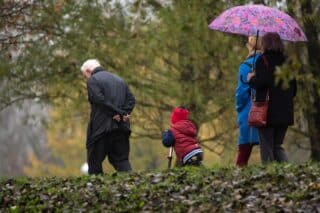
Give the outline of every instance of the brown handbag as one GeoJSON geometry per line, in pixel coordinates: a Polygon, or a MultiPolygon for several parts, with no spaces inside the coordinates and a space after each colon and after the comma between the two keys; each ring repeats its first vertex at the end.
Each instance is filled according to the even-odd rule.
{"type": "Polygon", "coordinates": [[[249,126],[258,127],[263,127],[267,125],[267,115],[269,103],[269,92],[268,90],[266,100],[261,102],[253,101],[249,112],[248,120],[248,124],[249,126]]]}
{"type": "MultiPolygon", "coordinates": [[[[269,103],[269,90],[268,88],[265,101],[257,102],[253,96],[252,97],[252,102],[248,117],[248,124],[249,126],[258,127],[265,127],[267,124],[267,115],[269,103]]],[[[263,61],[264,63],[267,67],[267,69],[269,69],[268,62],[264,56],[262,56],[263,61]]]]}

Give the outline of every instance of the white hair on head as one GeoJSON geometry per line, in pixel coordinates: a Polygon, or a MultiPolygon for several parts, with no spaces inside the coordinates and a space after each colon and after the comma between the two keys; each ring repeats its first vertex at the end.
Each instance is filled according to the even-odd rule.
{"type": "Polygon", "coordinates": [[[81,67],[81,71],[84,72],[87,70],[93,71],[95,68],[101,66],[99,61],[96,59],[89,59],[85,61],[81,67]]]}

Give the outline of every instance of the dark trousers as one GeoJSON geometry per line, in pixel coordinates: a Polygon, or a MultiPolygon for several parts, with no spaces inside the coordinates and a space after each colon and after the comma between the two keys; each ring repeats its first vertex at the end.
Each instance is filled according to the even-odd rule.
{"type": "Polygon", "coordinates": [[[288,126],[281,126],[279,127],[272,127],[260,128],[258,129],[260,142],[260,147],[261,161],[264,165],[266,163],[275,161],[280,162],[287,162],[288,158],[282,146],[288,126]]]}
{"type": "Polygon", "coordinates": [[[240,144],[238,147],[238,154],[237,158],[236,163],[237,166],[242,167],[247,166],[254,144],[240,144]]]}
{"type": "Polygon", "coordinates": [[[103,162],[106,156],[108,156],[108,160],[117,171],[132,171],[131,165],[129,161],[129,153],[130,149],[129,140],[129,135],[121,131],[114,131],[103,135],[93,144],[87,148],[87,160],[89,168],[89,174],[103,174],[102,162],[103,162]]]}

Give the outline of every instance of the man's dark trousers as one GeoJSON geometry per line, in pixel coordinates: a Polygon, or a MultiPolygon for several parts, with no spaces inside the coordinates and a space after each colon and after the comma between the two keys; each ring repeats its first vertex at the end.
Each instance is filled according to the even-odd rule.
{"type": "Polygon", "coordinates": [[[128,133],[118,129],[104,134],[100,136],[94,144],[87,148],[87,153],[88,159],[87,159],[89,167],[89,174],[103,174],[102,162],[103,162],[106,156],[108,156],[108,160],[117,171],[132,171],[131,165],[128,158],[129,158],[130,145],[129,144],[129,135],[128,133]]]}

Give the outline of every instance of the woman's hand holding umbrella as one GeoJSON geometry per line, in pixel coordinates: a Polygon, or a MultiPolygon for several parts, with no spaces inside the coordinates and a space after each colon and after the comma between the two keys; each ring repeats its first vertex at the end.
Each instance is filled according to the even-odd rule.
{"type": "Polygon", "coordinates": [[[249,72],[247,76],[247,82],[249,82],[255,75],[255,73],[253,72],[249,72]]]}

